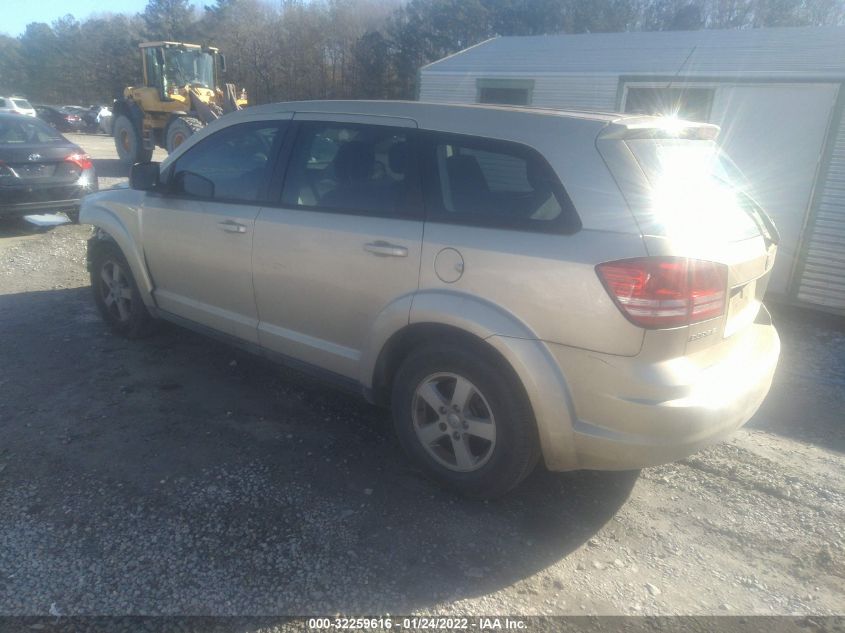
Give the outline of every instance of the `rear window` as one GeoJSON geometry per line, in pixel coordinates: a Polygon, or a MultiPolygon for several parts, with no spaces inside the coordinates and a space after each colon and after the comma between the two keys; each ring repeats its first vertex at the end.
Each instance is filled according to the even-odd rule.
{"type": "Polygon", "coordinates": [[[12,99],[13,104],[18,108],[25,109],[32,109],[32,105],[28,101],[24,99],[12,99]]]}
{"type": "Polygon", "coordinates": [[[569,199],[555,173],[542,156],[531,148],[512,142],[443,133],[425,133],[425,200],[429,219],[463,224],[571,232],[581,227],[569,199]]]}
{"type": "Polygon", "coordinates": [[[705,240],[709,236],[731,241],[737,241],[761,235],[765,230],[759,216],[760,211],[751,196],[749,184],[737,167],[715,142],[708,140],[652,139],[640,139],[626,141],[650,184],[652,192],[652,211],[668,235],[694,235],[705,240]]]}
{"type": "Polygon", "coordinates": [[[48,126],[35,119],[28,117],[23,117],[12,120],[4,117],[0,122],[0,145],[31,144],[45,144],[62,139],[61,135],[48,126]]]}

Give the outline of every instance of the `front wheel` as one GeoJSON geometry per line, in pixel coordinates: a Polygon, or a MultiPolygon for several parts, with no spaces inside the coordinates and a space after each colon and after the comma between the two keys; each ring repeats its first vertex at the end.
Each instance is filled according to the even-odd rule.
{"type": "Polygon", "coordinates": [[[94,251],[91,260],[91,281],[95,302],[104,320],[116,334],[129,338],[139,338],[150,332],[154,321],[144,304],[128,263],[121,251],[115,245],[103,244],[94,251]]]}
{"type": "Polygon", "coordinates": [[[405,451],[433,478],[444,486],[470,497],[489,498],[501,496],[519,484],[534,469],[539,457],[539,443],[532,413],[524,391],[516,378],[488,354],[455,345],[421,348],[411,353],[402,364],[395,377],[391,401],[396,432],[405,451]]]}

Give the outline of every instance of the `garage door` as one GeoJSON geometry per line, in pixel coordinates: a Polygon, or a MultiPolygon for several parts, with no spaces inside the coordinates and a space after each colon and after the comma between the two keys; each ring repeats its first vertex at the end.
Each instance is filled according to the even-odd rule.
{"type": "Polygon", "coordinates": [[[717,88],[711,112],[711,121],[722,126],[719,141],[754,184],[759,201],[777,224],[782,239],[769,288],[770,293],[786,295],[808,211],[822,151],[838,89],[836,84],[752,84],[717,88]]]}
{"type": "Polygon", "coordinates": [[[829,141],[832,143],[830,157],[817,194],[818,206],[814,220],[808,230],[807,249],[797,294],[798,300],[845,312],[845,112],[842,112],[834,137],[829,141]]]}

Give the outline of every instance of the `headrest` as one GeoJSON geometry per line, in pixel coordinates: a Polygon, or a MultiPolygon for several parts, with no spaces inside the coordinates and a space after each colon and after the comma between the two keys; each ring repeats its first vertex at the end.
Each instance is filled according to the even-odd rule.
{"type": "Polygon", "coordinates": [[[401,141],[392,145],[388,153],[388,160],[390,171],[396,174],[405,174],[407,167],[409,149],[407,141],[401,141]]]}
{"type": "Polygon", "coordinates": [[[371,144],[360,141],[351,141],[341,145],[333,161],[335,174],[339,180],[347,183],[365,181],[371,177],[375,161],[374,149],[371,144]]]}

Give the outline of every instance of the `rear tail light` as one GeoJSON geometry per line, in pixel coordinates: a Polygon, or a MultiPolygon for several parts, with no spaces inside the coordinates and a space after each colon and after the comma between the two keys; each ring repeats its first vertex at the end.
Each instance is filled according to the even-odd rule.
{"type": "Polygon", "coordinates": [[[70,162],[80,167],[80,169],[85,170],[91,169],[93,165],[90,159],[89,155],[82,153],[74,153],[65,158],[65,162],[70,162]]]}
{"type": "Polygon", "coordinates": [[[725,313],[728,270],[726,265],[708,261],[674,257],[645,257],[598,264],[596,268],[598,274],[608,292],[622,312],[629,320],[640,327],[652,329],[678,327],[721,316],[725,313]]]}

